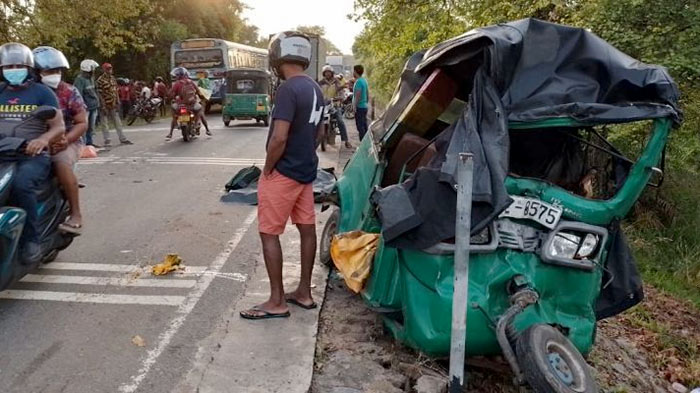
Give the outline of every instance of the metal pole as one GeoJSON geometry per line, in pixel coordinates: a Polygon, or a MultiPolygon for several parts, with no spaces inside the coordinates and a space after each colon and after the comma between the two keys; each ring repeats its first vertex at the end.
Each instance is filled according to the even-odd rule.
{"type": "Polygon", "coordinates": [[[456,190],[457,194],[455,244],[453,293],[450,358],[450,393],[461,393],[466,383],[464,376],[466,330],[467,320],[466,316],[468,296],[468,279],[471,215],[473,178],[473,155],[469,153],[459,153],[456,190]]]}

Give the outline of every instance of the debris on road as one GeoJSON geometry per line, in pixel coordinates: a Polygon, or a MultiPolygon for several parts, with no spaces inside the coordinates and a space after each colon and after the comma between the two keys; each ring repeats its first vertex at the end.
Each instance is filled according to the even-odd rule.
{"type": "Polygon", "coordinates": [[[132,343],[133,344],[139,347],[145,347],[146,344],[144,339],[139,335],[134,335],[136,336],[133,336],[131,341],[132,343]]]}
{"type": "Polygon", "coordinates": [[[152,274],[157,276],[160,275],[164,275],[174,271],[182,269],[181,262],[182,264],[182,259],[176,254],[168,254],[162,262],[152,267],[152,274]]]}

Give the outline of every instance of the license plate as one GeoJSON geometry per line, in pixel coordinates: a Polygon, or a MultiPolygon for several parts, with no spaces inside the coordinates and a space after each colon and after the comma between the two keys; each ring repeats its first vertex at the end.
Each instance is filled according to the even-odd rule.
{"type": "Polygon", "coordinates": [[[513,202],[507,209],[500,214],[500,217],[504,217],[520,219],[527,219],[532,220],[550,229],[554,228],[561,218],[562,210],[552,205],[533,198],[520,197],[516,196],[512,196],[513,202]]]}
{"type": "Polygon", "coordinates": [[[189,122],[190,120],[190,116],[188,115],[180,115],[178,119],[179,122],[189,122]]]}

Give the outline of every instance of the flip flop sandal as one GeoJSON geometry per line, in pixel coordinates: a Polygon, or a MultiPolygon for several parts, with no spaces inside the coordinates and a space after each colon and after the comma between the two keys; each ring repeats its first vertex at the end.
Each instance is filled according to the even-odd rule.
{"type": "Polygon", "coordinates": [[[82,225],[78,224],[76,224],[60,223],[58,227],[61,231],[72,234],[77,235],[81,235],[82,231],[82,225]]]}
{"type": "Polygon", "coordinates": [[[288,298],[287,297],[286,302],[302,308],[307,310],[311,310],[317,308],[317,305],[314,301],[311,305],[306,305],[293,298],[288,298]]]}
{"type": "Polygon", "coordinates": [[[284,313],[272,313],[257,307],[254,307],[248,310],[242,311],[239,313],[242,318],[252,320],[270,319],[277,318],[287,318],[290,316],[290,312],[288,311],[284,313]],[[263,314],[252,314],[252,312],[259,313],[263,314]]]}
{"type": "Polygon", "coordinates": [[[168,141],[172,139],[172,135],[167,135],[165,138],[166,141],[168,141]]]}

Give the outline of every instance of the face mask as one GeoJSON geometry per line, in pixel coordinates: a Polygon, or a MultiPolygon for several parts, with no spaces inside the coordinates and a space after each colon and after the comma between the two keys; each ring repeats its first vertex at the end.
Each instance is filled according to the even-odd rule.
{"type": "Polygon", "coordinates": [[[28,70],[25,68],[19,68],[17,69],[5,69],[2,71],[4,77],[10,85],[17,86],[21,85],[24,82],[28,75],[28,70]]]}
{"type": "Polygon", "coordinates": [[[56,89],[61,81],[61,74],[52,74],[50,75],[42,76],[41,78],[41,82],[46,85],[54,89],[56,89]]]}

